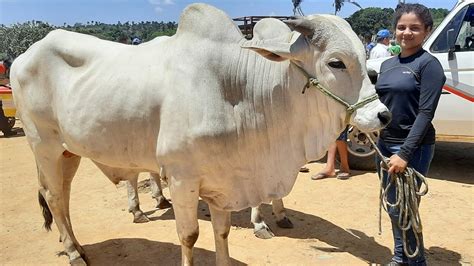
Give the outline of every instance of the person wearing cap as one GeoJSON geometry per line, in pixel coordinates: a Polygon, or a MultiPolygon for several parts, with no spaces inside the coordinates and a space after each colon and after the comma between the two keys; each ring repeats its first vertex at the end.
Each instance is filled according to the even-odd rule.
{"type": "Polygon", "coordinates": [[[132,45],[138,45],[142,42],[141,41],[138,37],[134,37],[136,38],[133,38],[132,43],[132,45]]]}
{"type": "Polygon", "coordinates": [[[390,34],[389,30],[385,29],[381,29],[377,34],[377,44],[371,49],[369,59],[372,59],[386,57],[392,56],[388,50],[388,46],[390,43],[390,34]]]}
{"type": "Polygon", "coordinates": [[[394,41],[393,40],[390,44],[390,48],[389,46],[388,50],[392,56],[396,56],[400,54],[401,52],[401,46],[394,41]]]}

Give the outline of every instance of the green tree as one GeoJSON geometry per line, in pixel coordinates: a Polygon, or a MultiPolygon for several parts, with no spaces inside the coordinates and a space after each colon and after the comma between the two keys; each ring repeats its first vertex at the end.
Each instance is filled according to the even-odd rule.
{"type": "Polygon", "coordinates": [[[434,23],[434,27],[437,27],[442,21],[449,13],[450,12],[446,9],[442,8],[430,8],[430,11],[432,15],[434,23]]]}
{"type": "Polygon", "coordinates": [[[335,15],[339,12],[344,4],[344,2],[348,2],[355,5],[361,9],[363,8],[354,0],[334,0],[333,6],[335,7],[335,15]]]}
{"type": "MultiPolygon", "coordinates": [[[[346,19],[352,27],[353,30],[360,36],[371,36],[376,34],[378,30],[383,28],[390,29],[392,32],[394,29],[393,24],[394,10],[390,8],[367,8],[359,10],[346,19]]],[[[450,12],[446,9],[440,8],[431,8],[430,11],[432,15],[434,22],[434,27],[437,27],[446,16],[450,12]]]]}
{"type": "Polygon", "coordinates": [[[4,25],[0,25],[0,53],[4,54],[7,58],[14,59],[22,53],[26,51],[33,43],[41,39],[47,35],[54,27],[46,23],[39,21],[30,21],[25,23],[12,25],[10,28],[4,25]]]}
{"type": "Polygon", "coordinates": [[[365,8],[353,13],[350,17],[346,19],[349,23],[356,34],[360,36],[371,36],[377,33],[381,29],[392,29],[392,19],[394,10],[390,8],[372,8],[365,8]]]}

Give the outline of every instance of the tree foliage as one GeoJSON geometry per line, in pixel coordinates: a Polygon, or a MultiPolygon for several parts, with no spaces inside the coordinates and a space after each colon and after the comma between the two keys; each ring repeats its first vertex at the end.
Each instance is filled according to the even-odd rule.
{"type": "Polygon", "coordinates": [[[349,23],[354,31],[360,36],[371,36],[377,33],[381,29],[385,28],[387,29],[391,29],[392,19],[394,10],[390,8],[374,8],[365,8],[355,12],[350,17],[346,19],[349,23]]]}
{"type": "MultiPolygon", "coordinates": [[[[348,21],[352,28],[358,35],[363,37],[375,35],[380,29],[389,29],[393,32],[393,23],[394,9],[390,8],[364,8],[354,13],[346,19],[348,21]]],[[[434,27],[438,26],[441,22],[447,15],[450,12],[446,9],[441,8],[435,9],[434,8],[429,10],[433,17],[434,23],[434,27]]]]}
{"type": "Polygon", "coordinates": [[[333,6],[335,7],[335,15],[339,12],[344,4],[344,2],[348,2],[362,9],[362,7],[354,0],[334,0],[333,6]]]}
{"type": "Polygon", "coordinates": [[[15,24],[11,26],[0,25],[0,59],[7,58],[13,59],[25,51],[35,42],[45,37],[51,31],[59,28],[71,31],[92,35],[105,40],[118,41],[124,40],[130,42],[131,38],[137,37],[144,41],[148,41],[158,36],[166,35],[170,36],[176,33],[177,23],[173,22],[157,22],[143,21],[138,23],[134,22],[129,22],[113,24],[107,24],[94,21],[87,22],[85,25],[81,23],[76,23],[73,25],[54,26],[38,21],[31,21],[29,22],[15,24]]]}
{"type": "Polygon", "coordinates": [[[8,58],[12,59],[25,51],[30,45],[46,36],[47,33],[54,29],[54,27],[46,23],[39,21],[32,21],[21,24],[16,24],[9,27],[3,26],[5,25],[0,25],[0,53],[3,58],[8,58]]]}
{"type": "Polygon", "coordinates": [[[437,27],[442,21],[449,13],[450,12],[446,9],[442,8],[431,8],[430,11],[432,15],[434,23],[434,27],[437,27]]]}
{"type": "MultiPolygon", "coordinates": [[[[152,22],[148,21],[136,22],[129,22],[113,24],[107,24],[96,21],[89,21],[85,24],[79,23],[72,25],[55,26],[39,21],[28,21],[30,22],[14,24],[10,26],[0,25],[0,59],[7,58],[13,59],[25,51],[35,42],[46,36],[51,30],[59,28],[81,33],[92,35],[102,39],[113,41],[120,41],[127,40],[129,44],[132,37],[137,37],[144,41],[148,41],[158,36],[166,35],[170,36],[176,33],[177,23],[173,22],[152,22]]],[[[394,10],[390,8],[365,8],[356,12],[347,19],[356,33],[360,36],[371,36],[377,33],[377,31],[383,28],[392,29],[392,19],[394,10]]],[[[431,10],[436,27],[442,20],[449,12],[445,9],[440,8],[431,10]]],[[[338,0],[334,2],[336,10],[341,7],[344,2],[348,2],[353,3],[353,0],[338,0]]],[[[299,4],[301,1],[293,1],[299,4]]]]}

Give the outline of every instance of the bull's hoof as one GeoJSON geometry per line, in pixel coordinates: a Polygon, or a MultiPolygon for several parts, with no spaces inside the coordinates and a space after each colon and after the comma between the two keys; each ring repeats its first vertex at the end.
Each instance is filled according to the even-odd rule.
{"type": "Polygon", "coordinates": [[[290,219],[286,217],[283,218],[283,219],[276,222],[278,226],[278,227],[283,228],[288,228],[286,229],[293,228],[294,228],[294,226],[290,219]]]}
{"type": "Polygon", "coordinates": [[[172,205],[167,199],[163,198],[162,200],[158,201],[158,203],[156,207],[156,208],[161,209],[167,209],[172,207],[172,205]]]}
{"type": "Polygon", "coordinates": [[[274,234],[269,227],[262,227],[261,229],[255,230],[254,231],[255,236],[262,239],[269,239],[275,236],[274,235],[274,234]]]}
{"type": "Polygon", "coordinates": [[[145,214],[141,213],[140,214],[134,215],[134,219],[133,222],[136,223],[143,223],[150,222],[150,220],[145,214]]]}

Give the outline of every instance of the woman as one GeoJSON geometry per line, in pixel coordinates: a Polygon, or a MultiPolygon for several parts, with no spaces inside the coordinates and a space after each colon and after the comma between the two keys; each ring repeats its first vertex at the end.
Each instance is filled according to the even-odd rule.
{"type": "MultiPolygon", "coordinates": [[[[391,110],[393,119],[387,127],[381,131],[380,137],[377,145],[383,154],[390,159],[388,174],[403,172],[408,165],[424,175],[427,174],[434,152],[435,130],[431,122],[435,112],[441,93],[442,87],[446,79],[441,65],[438,60],[422,48],[423,41],[429,34],[434,23],[428,8],[419,4],[401,4],[396,7],[394,23],[396,38],[402,49],[400,54],[387,60],[382,64],[379,78],[376,85],[376,89],[381,101],[391,110]]],[[[426,265],[423,249],[423,238],[419,233],[420,247],[418,255],[412,259],[408,258],[403,251],[402,232],[398,226],[398,217],[397,208],[387,208],[391,219],[394,242],[394,256],[388,265],[426,265]]],[[[407,239],[412,251],[416,250],[416,242],[413,230],[407,231],[407,239]]],[[[388,201],[395,204],[396,190],[395,186],[391,186],[388,192],[388,201]]],[[[387,185],[388,175],[385,171],[383,175],[383,186],[387,185]]]]}

